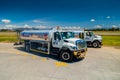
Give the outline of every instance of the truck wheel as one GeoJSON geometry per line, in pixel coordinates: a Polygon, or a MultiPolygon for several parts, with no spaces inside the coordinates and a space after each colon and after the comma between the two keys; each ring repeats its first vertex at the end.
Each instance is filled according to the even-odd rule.
{"type": "Polygon", "coordinates": [[[68,51],[62,51],[60,54],[60,59],[63,61],[72,61],[73,57],[73,55],[68,51]]]}
{"type": "Polygon", "coordinates": [[[30,52],[30,45],[25,45],[25,51],[30,52]]]}
{"type": "Polygon", "coordinates": [[[93,47],[96,48],[100,45],[99,44],[96,40],[94,43],[93,41],[93,47]]]}

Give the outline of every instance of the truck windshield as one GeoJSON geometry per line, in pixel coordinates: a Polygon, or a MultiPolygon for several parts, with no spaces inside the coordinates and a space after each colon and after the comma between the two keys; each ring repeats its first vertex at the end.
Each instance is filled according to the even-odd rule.
{"type": "Polygon", "coordinates": [[[89,37],[94,36],[94,33],[92,32],[86,32],[86,36],[91,36],[89,37]]]}
{"type": "Polygon", "coordinates": [[[70,32],[61,32],[62,39],[74,38],[74,33],[70,32]]]}
{"type": "Polygon", "coordinates": [[[94,33],[93,32],[89,32],[91,36],[94,36],[94,33]]]}

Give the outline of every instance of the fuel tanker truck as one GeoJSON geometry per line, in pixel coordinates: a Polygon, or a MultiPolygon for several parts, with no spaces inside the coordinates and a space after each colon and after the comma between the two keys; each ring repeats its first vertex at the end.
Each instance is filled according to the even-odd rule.
{"type": "Polygon", "coordinates": [[[29,30],[23,31],[20,33],[20,37],[23,41],[24,39],[24,46],[25,50],[29,52],[30,50],[35,51],[42,53],[56,55],[58,55],[61,60],[64,61],[71,61],[75,58],[80,59],[80,58],[84,58],[86,54],[87,48],[87,46],[86,41],[83,40],[78,38],[74,38],[74,33],[70,31],[66,30],[68,31],[62,30],[63,29],[56,27],[58,28],[54,28],[50,30],[41,30],[43,29],[39,30],[29,30]]]}
{"type": "Polygon", "coordinates": [[[86,30],[79,28],[81,27],[66,27],[62,30],[69,30],[73,32],[74,33],[74,37],[82,39],[86,41],[87,42],[87,46],[91,46],[95,48],[101,48],[102,44],[103,46],[102,41],[102,36],[96,35],[91,31],[84,31],[86,30]]]}

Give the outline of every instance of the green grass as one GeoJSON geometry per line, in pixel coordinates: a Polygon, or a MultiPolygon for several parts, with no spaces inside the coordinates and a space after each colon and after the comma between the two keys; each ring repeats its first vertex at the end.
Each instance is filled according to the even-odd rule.
{"type": "Polygon", "coordinates": [[[103,45],[108,46],[120,46],[120,36],[102,36],[103,40],[103,45]]]}
{"type": "Polygon", "coordinates": [[[103,40],[103,45],[106,46],[120,46],[120,31],[94,31],[95,34],[100,35],[102,36],[103,40]]]}
{"type": "Polygon", "coordinates": [[[120,31],[92,31],[96,34],[101,35],[116,35],[114,36],[119,35],[120,37],[120,31]]]}
{"type": "MultiPolygon", "coordinates": [[[[102,34],[108,34],[106,35],[102,35],[103,39],[103,45],[106,46],[120,46],[120,35],[114,35],[113,37],[113,34],[120,34],[120,31],[113,31],[115,32],[111,31],[106,32],[102,31],[99,31],[101,32],[97,31],[94,33],[99,35],[102,34]],[[111,35],[112,35],[112,36],[111,37],[111,35]]],[[[16,32],[0,32],[0,42],[17,42],[18,40],[17,41],[17,36],[16,32]]]]}
{"type": "Polygon", "coordinates": [[[16,32],[0,32],[0,42],[16,42],[17,40],[17,36],[16,32]]]}

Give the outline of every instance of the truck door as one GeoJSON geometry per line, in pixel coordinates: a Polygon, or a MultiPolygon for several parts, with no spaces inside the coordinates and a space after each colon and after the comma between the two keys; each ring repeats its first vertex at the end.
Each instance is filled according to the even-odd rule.
{"type": "Polygon", "coordinates": [[[85,41],[89,41],[92,42],[93,38],[93,37],[90,32],[85,32],[85,41]]]}
{"type": "Polygon", "coordinates": [[[62,45],[62,40],[59,32],[54,32],[52,42],[53,47],[58,48],[60,48],[62,45]]]}

